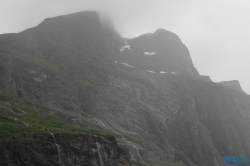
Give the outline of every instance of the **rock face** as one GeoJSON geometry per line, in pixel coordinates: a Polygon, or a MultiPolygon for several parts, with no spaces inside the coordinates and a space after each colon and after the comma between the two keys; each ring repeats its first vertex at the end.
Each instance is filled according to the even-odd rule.
{"type": "Polygon", "coordinates": [[[2,142],[0,147],[1,151],[1,163],[4,165],[24,165],[45,166],[52,165],[76,166],[85,165],[83,166],[91,165],[110,166],[114,165],[129,166],[130,164],[126,155],[116,144],[115,140],[106,139],[102,137],[94,136],[73,135],[63,134],[56,134],[55,136],[47,134],[26,134],[24,135],[16,135],[11,139],[7,142],[2,142]]]}
{"type": "Polygon", "coordinates": [[[225,87],[230,88],[237,91],[243,92],[243,91],[238,80],[234,80],[230,81],[226,81],[218,82],[225,87]]]}
{"type": "MultiPolygon", "coordinates": [[[[179,161],[186,165],[197,166],[225,166],[233,163],[226,163],[223,159],[223,155],[245,155],[246,161],[237,165],[245,166],[250,165],[250,133],[248,129],[250,125],[249,120],[250,96],[240,92],[236,92],[210,81],[202,81],[197,71],[193,65],[187,48],[176,35],[168,31],[161,29],[152,34],[146,34],[133,39],[123,39],[112,27],[101,22],[96,12],[82,12],[74,14],[47,19],[36,27],[17,34],[6,34],[0,36],[0,92],[13,94],[25,99],[32,100],[51,108],[64,110],[66,116],[73,114],[82,115],[89,115],[83,127],[92,129],[97,128],[115,136],[118,141],[118,145],[128,152],[130,161],[134,163],[138,162],[147,163],[159,163],[163,165],[168,159],[179,161]],[[91,123],[95,123],[97,127],[93,127],[91,123]]],[[[98,148],[94,144],[93,137],[87,137],[67,138],[68,136],[55,135],[56,141],[63,142],[60,146],[65,150],[65,163],[80,163],[84,159],[79,154],[83,153],[78,146],[84,146],[84,153],[92,159],[98,148]],[[85,148],[84,140],[90,142],[85,148]],[[70,140],[76,140],[75,146],[70,140]]],[[[124,166],[128,163],[124,153],[111,153],[109,147],[114,145],[98,138],[97,142],[103,147],[107,144],[108,151],[104,150],[108,159],[115,157],[114,162],[121,162],[124,166]]],[[[54,152],[51,161],[59,161],[56,152],[56,146],[52,144],[52,136],[45,136],[54,152]]],[[[4,144],[2,149],[10,149],[12,144],[4,144]]],[[[96,162],[100,165],[100,158],[89,162],[96,162]]],[[[18,156],[19,154],[10,153],[14,156],[18,156]]],[[[81,115],[78,121],[83,121],[81,115]]],[[[116,147],[113,151],[119,151],[116,147]]]]}

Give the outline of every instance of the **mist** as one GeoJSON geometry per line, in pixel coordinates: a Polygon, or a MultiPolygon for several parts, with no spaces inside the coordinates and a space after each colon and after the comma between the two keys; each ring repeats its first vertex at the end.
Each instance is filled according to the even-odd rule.
{"type": "Polygon", "coordinates": [[[242,87],[246,93],[250,94],[250,74],[248,74],[248,65],[250,61],[249,52],[250,54],[250,10],[250,1],[244,0],[239,1],[229,0],[216,0],[204,1],[192,0],[188,1],[182,0],[171,1],[161,0],[150,1],[140,0],[105,0],[107,1],[95,0],[90,1],[84,0],[76,0],[72,1],[60,0],[47,1],[29,0],[18,1],[10,0],[6,1],[0,0],[0,17],[1,23],[0,30],[0,34],[9,33],[16,33],[37,25],[46,18],[82,11],[88,11],[95,10],[108,15],[112,17],[116,29],[123,37],[130,38],[135,37],[145,33],[153,32],[160,27],[173,32],[178,35],[182,41],[188,48],[195,67],[196,67],[200,74],[210,76],[213,81],[217,82],[231,80],[239,80],[242,87]]]}

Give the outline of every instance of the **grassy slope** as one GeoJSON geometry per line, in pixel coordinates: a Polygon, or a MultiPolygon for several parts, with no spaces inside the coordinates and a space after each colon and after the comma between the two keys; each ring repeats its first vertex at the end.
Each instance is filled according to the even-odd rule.
{"type": "MultiPolygon", "coordinates": [[[[0,140],[7,139],[15,134],[20,133],[58,133],[81,134],[93,134],[103,136],[110,137],[110,135],[105,134],[92,130],[85,130],[81,128],[74,126],[59,119],[40,113],[36,108],[37,103],[29,101],[7,94],[0,94],[0,140]]],[[[46,109],[50,109],[51,108],[43,107],[46,109]]]]}

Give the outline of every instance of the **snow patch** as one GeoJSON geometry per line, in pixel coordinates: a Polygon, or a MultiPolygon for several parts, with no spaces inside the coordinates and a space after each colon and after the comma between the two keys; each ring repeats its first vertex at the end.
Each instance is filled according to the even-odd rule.
{"type": "Polygon", "coordinates": [[[130,65],[129,65],[126,63],[120,63],[122,64],[129,67],[135,67],[130,65]]]}
{"type": "Polygon", "coordinates": [[[156,72],[148,70],[147,71],[151,73],[156,73],[156,72]]]}
{"type": "Polygon", "coordinates": [[[120,53],[121,52],[125,50],[126,49],[120,48],[119,49],[120,53]]]}
{"type": "Polygon", "coordinates": [[[130,47],[130,46],[125,40],[125,44],[127,44],[119,48],[120,52],[121,52],[127,49],[132,50],[130,47]]]}
{"type": "Polygon", "coordinates": [[[117,61],[114,61],[114,63],[117,63],[117,61]]]}
{"type": "Polygon", "coordinates": [[[99,118],[99,120],[104,127],[108,129],[108,128],[99,118]]]}
{"type": "MultiPolygon", "coordinates": [[[[169,72],[161,71],[158,73],[165,74],[163,73],[167,73],[169,72]]],[[[178,73],[172,72],[169,73],[173,74],[177,74],[178,73]]]]}
{"type": "Polygon", "coordinates": [[[152,51],[154,52],[149,53],[151,52],[144,52],[145,55],[154,55],[158,52],[152,51]]]}

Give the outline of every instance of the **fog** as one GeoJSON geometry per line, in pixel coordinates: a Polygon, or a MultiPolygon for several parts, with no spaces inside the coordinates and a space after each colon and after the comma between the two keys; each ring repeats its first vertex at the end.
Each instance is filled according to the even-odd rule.
{"type": "Polygon", "coordinates": [[[200,74],[210,76],[212,80],[216,82],[230,80],[239,80],[244,91],[250,94],[250,76],[248,66],[250,62],[250,9],[250,1],[244,0],[239,1],[231,0],[211,0],[207,1],[191,0],[177,0],[173,1],[163,0],[93,0],[76,0],[72,1],[66,0],[55,0],[51,1],[47,0],[42,1],[34,0],[24,0],[20,1],[14,0],[0,0],[0,19],[1,23],[0,30],[0,34],[7,33],[13,33],[22,31],[28,28],[36,26],[46,18],[77,12],[79,11],[94,10],[107,13],[112,17],[116,30],[124,37],[132,38],[145,33],[152,32],[159,28],[164,28],[177,34],[185,45],[188,47],[194,64],[200,74]]]}

